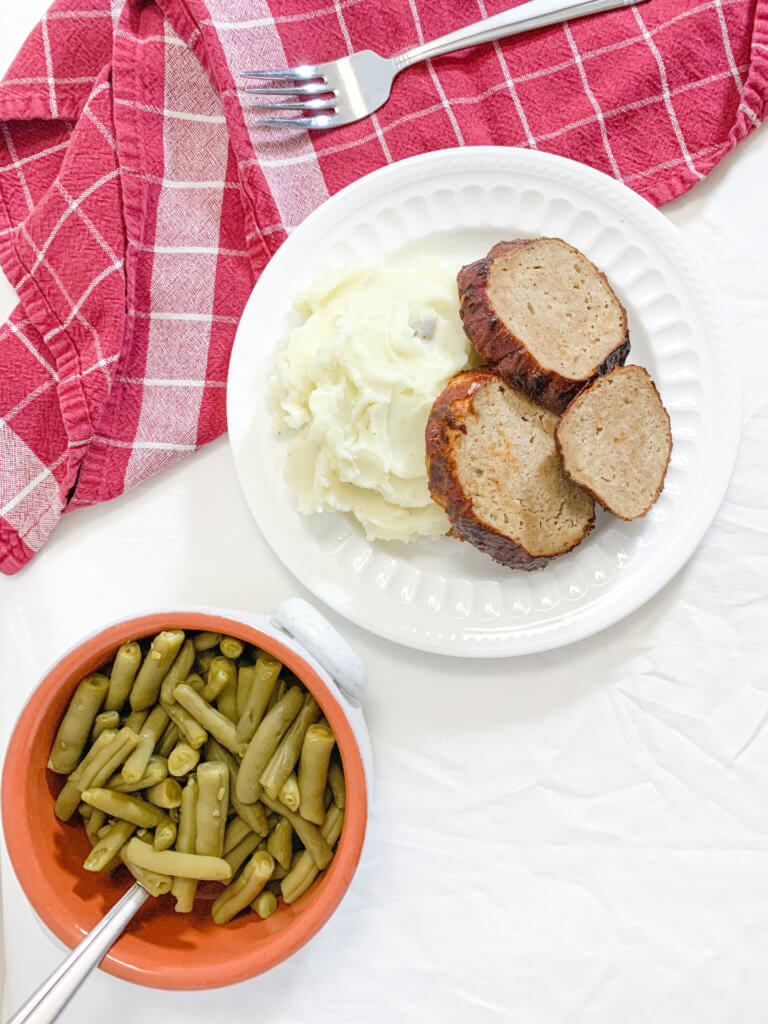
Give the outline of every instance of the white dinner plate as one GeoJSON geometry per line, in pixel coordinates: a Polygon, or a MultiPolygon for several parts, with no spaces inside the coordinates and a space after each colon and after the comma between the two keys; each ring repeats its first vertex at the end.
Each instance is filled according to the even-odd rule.
{"type": "Polygon", "coordinates": [[[307,588],[342,615],[384,637],[423,650],[461,656],[491,657],[526,654],[553,648],[598,632],[639,607],[669,581],[696,549],[723,498],[735,459],[741,420],[737,365],[725,344],[716,287],[675,226],[637,194],[603,174],[561,157],[514,148],[476,147],[435,152],[396,163],[371,174],[329,199],[292,233],[261,275],[242,318],[231,359],[228,388],[228,425],[236,469],[254,518],[274,552],[307,588]],[[577,548],[534,573],[505,570],[467,544],[448,538],[410,543],[369,543],[351,516],[336,512],[304,517],[283,478],[286,441],[276,441],[264,396],[277,352],[298,320],[292,306],[295,295],[326,268],[435,254],[458,265],[480,258],[497,240],[537,235],[559,236],[580,249],[605,272],[628,312],[632,347],[629,360],[647,366],[671,415],[674,448],[662,496],[646,518],[627,524],[600,510],[593,533],[577,548]]]}

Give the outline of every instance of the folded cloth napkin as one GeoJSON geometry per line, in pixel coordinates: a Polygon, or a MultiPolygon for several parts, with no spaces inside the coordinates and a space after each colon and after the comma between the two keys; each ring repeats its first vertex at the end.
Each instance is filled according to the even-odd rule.
{"type": "Polygon", "coordinates": [[[581,160],[623,181],[656,204],[675,198],[702,178],[765,117],[768,74],[768,0],[659,0],[442,58],[401,75],[388,104],[372,119],[316,136],[259,129],[236,85],[239,71],[328,59],[365,47],[388,55],[508,7],[510,0],[389,0],[385,6],[370,0],[57,0],[21,50],[0,87],[0,264],[19,294],[19,305],[0,332],[0,570],[13,574],[40,548],[63,511],[115,497],[223,432],[227,362],[238,320],[256,277],[289,231],[331,194],[378,166],[427,150],[473,144],[517,145],[543,149],[581,160]]]}

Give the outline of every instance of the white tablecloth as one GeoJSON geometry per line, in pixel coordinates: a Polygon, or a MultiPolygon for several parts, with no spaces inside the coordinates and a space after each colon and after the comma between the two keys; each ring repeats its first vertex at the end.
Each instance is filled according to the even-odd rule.
{"type": "MultiPolygon", "coordinates": [[[[377,771],[367,852],[348,898],[326,928],[290,962],[254,981],[224,991],[194,994],[149,992],[96,972],[62,1020],[184,1024],[260,1022],[519,1022],[523,1024],[763,1024],[768,1013],[768,538],[768,257],[768,131],[753,134],[709,179],[665,210],[700,251],[723,288],[734,359],[744,369],[745,432],[733,482],[715,523],[689,565],[644,609],[603,635],[543,656],[483,663],[444,659],[399,649],[329,615],[369,663],[371,682],[367,706],[377,771]]],[[[222,439],[182,465],[113,503],[66,516],[41,554],[15,579],[0,578],[0,743],[4,749],[12,722],[44,669],[73,639],[109,619],[152,605],[199,603],[268,610],[284,597],[306,594],[261,541],[241,498],[226,443],[222,439]]],[[[1,849],[6,1009],[16,1006],[58,962],[62,950],[41,931],[1,849]]],[[[0,17],[0,67],[6,66],[48,1],[5,2],[0,17]]],[[[0,281],[0,315],[16,301],[6,281],[0,281]]]]}

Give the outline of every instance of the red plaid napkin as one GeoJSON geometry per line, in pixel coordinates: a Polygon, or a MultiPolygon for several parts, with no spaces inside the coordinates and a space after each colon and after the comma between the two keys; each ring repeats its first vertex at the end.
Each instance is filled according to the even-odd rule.
{"type": "Polygon", "coordinates": [[[254,280],[289,231],[330,194],[382,164],[431,149],[472,144],[503,144],[539,148],[581,160],[616,177],[659,205],[690,188],[765,117],[768,73],[768,0],[660,0],[442,58],[399,77],[389,103],[372,119],[311,138],[256,129],[235,88],[238,71],[327,59],[367,46],[388,55],[503,9],[509,0],[389,0],[385,6],[370,0],[57,0],[25,45],[0,87],[0,261],[21,302],[0,332],[0,570],[13,574],[40,548],[62,512],[117,496],[223,432],[226,368],[236,326],[254,280]]]}

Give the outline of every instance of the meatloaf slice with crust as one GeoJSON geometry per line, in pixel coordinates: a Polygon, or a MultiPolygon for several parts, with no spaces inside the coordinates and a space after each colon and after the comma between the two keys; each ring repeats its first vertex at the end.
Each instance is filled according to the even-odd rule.
{"type": "Polygon", "coordinates": [[[632,365],[616,369],[593,383],[572,401],[558,423],[555,438],[566,471],[573,480],[592,494],[601,505],[620,518],[630,520],[645,516],[661,494],[672,448],[670,419],[652,379],[643,367],[632,365]]]}
{"type": "Polygon", "coordinates": [[[566,476],[553,439],[558,416],[534,403],[526,394],[508,385],[493,371],[483,368],[461,372],[453,377],[432,407],[426,430],[426,459],[430,490],[434,500],[444,508],[452,525],[452,532],[509,568],[535,569],[580,543],[591,530],[594,518],[594,500],[566,476]]]}
{"type": "Polygon", "coordinates": [[[579,251],[556,237],[502,242],[493,247],[485,258],[463,267],[458,276],[460,310],[465,332],[483,360],[496,370],[507,382],[526,391],[538,403],[559,413],[589,382],[625,362],[630,348],[626,312],[603,274],[579,251]]]}

